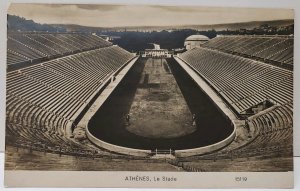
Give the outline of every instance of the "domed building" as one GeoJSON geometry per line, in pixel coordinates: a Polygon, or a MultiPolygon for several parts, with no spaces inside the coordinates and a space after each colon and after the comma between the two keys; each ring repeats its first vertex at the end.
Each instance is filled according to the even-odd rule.
{"type": "Polygon", "coordinates": [[[188,37],[185,40],[184,45],[187,50],[189,50],[196,47],[201,47],[201,45],[205,43],[210,39],[206,36],[202,35],[192,35],[188,37]]]}

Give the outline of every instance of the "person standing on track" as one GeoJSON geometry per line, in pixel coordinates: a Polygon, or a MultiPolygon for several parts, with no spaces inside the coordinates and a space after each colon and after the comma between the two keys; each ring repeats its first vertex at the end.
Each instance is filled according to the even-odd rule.
{"type": "Polygon", "coordinates": [[[127,113],[126,118],[127,125],[130,125],[130,114],[128,114],[127,113]]]}
{"type": "Polygon", "coordinates": [[[192,119],[192,125],[195,126],[196,126],[196,114],[193,114],[192,119]]]}

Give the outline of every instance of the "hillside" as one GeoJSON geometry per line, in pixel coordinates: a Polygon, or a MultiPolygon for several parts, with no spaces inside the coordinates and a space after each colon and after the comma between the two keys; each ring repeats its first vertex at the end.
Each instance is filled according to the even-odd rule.
{"type": "Polygon", "coordinates": [[[52,32],[65,32],[65,31],[64,27],[59,27],[53,26],[46,24],[41,24],[37,23],[32,20],[28,20],[22,17],[7,14],[7,30],[10,31],[42,31],[47,32],[45,31],[52,32]]]}
{"type": "Polygon", "coordinates": [[[253,21],[251,22],[233,23],[218,24],[212,25],[193,25],[171,26],[144,26],[122,27],[115,27],[111,28],[103,27],[95,27],[85,26],[70,24],[53,24],[50,26],[59,27],[64,27],[68,31],[86,32],[87,31],[97,32],[110,31],[156,31],[167,30],[171,30],[190,29],[204,31],[213,29],[219,31],[226,30],[253,29],[261,26],[262,25],[266,25],[279,27],[292,25],[294,24],[294,20],[275,20],[273,21],[253,21]]]}

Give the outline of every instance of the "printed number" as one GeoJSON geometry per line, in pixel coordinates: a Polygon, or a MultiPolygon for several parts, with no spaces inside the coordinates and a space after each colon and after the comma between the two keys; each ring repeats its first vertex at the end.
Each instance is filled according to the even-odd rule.
{"type": "Polygon", "coordinates": [[[243,182],[247,181],[247,177],[235,177],[235,181],[239,182],[243,182]]]}

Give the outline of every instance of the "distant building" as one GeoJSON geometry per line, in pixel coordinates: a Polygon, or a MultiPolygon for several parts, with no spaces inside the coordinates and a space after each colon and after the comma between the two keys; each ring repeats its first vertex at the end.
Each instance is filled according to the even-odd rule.
{"type": "Polygon", "coordinates": [[[187,50],[189,50],[196,47],[200,47],[200,46],[205,43],[210,39],[206,36],[202,35],[192,35],[188,37],[185,40],[184,45],[187,50]]]}

